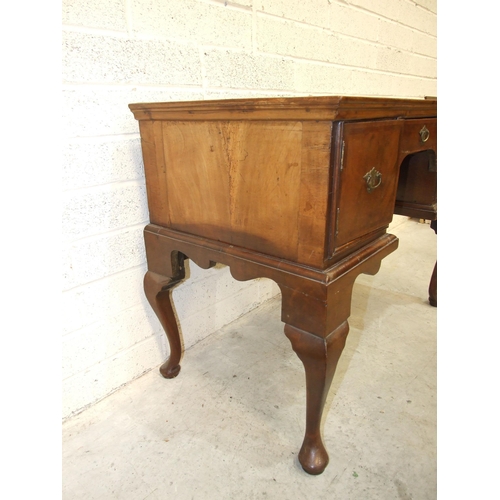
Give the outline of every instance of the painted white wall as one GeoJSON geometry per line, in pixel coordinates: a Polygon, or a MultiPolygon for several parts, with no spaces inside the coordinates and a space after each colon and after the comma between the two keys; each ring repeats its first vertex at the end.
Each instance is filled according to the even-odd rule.
{"type": "MultiPolygon", "coordinates": [[[[220,98],[346,94],[397,97],[420,97],[436,94],[436,0],[234,0],[230,2],[210,0],[63,0],[63,124],[64,136],[63,201],[63,316],[63,418],[78,412],[163,362],[169,353],[163,333],[142,292],[142,279],[146,269],[142,229],[149,222],[138,124],[127,107],[128,103],[220,98]]],[[[205,272],[190,262],[190,279],[176,288],[173,295],[187,348],[279,292],[276,284],[264,279],[243,283],[235,281],[223,265],[205,272]]]]}

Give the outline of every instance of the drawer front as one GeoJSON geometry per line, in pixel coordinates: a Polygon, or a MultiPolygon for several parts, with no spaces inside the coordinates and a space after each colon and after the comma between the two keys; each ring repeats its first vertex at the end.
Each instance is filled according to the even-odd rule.
{"type": "Polygon", "coordinates": [[[429,118],[425,119],[404,120],[404,122],[400,146],[400,157],[401,161],[405,156],[424,150],[432,150],[437,153],[437,118],[429,118]]]}
{"type": "Polygon", "coordinates": [[[388,225],[392,219],[399,170],[398,159],[400,135],[402,127],[402,120],[389,120],[385,121],[348,123],[344,124],[340,147],[343,148],[340,164],[337,168],[337,181],[334,186],[334,203],[332,216],[334,223],[332,229],[334,233],[332,253],[340,250],[345,245],[388,225]]]}

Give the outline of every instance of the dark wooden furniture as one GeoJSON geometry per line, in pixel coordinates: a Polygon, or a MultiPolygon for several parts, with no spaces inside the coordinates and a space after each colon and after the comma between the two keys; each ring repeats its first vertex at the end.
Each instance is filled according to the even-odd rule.
{"type": "Polygon", "coordinates": [[[182,345],[171,301],[171,289],[184,278],[184,259],[189,258],[205,269],[217,263],[226,264],[237,281],[263,277],[273,279],[281,288],[284,330],[306,371],[306,429],[298,460],[309,474],[321,474],[329,462],[319,429],[325,400],[347,336],[353,283],[360,273],[376,274],[383,258],[396,249],[398,238],[385,232],[394,213],[436,219],[436,101],[342,97],[309,97],[137,104],[129,105],[140,126],[150,217],[144,232],[148,266],[144,282],[146,296],[166,331],[172,353],[160,370],[166,379],[179,374],[182,345]]]}

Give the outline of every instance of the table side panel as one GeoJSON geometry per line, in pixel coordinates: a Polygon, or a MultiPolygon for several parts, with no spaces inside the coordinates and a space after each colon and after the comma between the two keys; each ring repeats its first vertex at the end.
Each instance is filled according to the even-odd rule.
{"type": "Polygon", "coordinates": [[[163,121],[161,125],[162,142],[153,143],[163,151],[148,151],[151,168],[146,170],[148,176],[153,170],[151,183],[161,186],[150,190],[152,198],[149,202],[152,222],[166,227],[309,265],[321,266],[324,258],[329,176],[330,172],[331,122],[239,121],[163,121]]]}

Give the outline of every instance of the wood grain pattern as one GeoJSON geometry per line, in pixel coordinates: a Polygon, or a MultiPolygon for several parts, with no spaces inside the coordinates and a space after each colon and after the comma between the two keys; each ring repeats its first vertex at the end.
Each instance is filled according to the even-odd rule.
{"type": "Polygon", "coordinates": [[[153,172],[149,189],[151,221],[156,224],[225,242],[295,261],[322,266],[324,253],[330,167],[331,123],[327,122],[235,121],[179,122],[153,122],[152,133],[144,126],[145,131],[154,135],[154,144],[158,145],[156,156],[146,150],[145,161],[153,172]]]}

